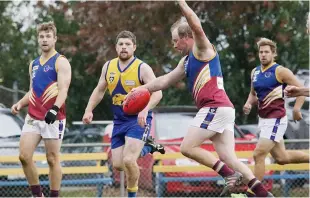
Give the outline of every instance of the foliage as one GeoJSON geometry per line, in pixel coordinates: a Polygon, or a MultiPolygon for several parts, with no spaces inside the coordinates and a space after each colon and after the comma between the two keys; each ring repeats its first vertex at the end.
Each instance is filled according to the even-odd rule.
{"type": "MultiPolygon", "coordinates": [[[[181,15],[179,8],[172,2],[149,2],[141,1],[131,2],[108,1],[76,2],[69,1],[66,3],[60,1],[48,6],[39,1],[37,5],[41,11],[36,23],[53,19],[58,27],[58,37],[57,50],[68,57],[72,66],[73,76],[67,103],[69,121],[81,119],[90,94],[97,84],[101,71],[102,65],[108,60],[115,57],[115,38],[119,32],[126,29],[135,33],[137,37],[137,46],[136,56],[142,59],[152,67],[157,76],[165,74],[174,68],[180,57],[172,47],[170,39],[170,27],[181,15]]],[[[259,37],[265,37],[275,40],[278,45],[278,62],[295,72],[300,68],[308,68],[309,58],[308,54],[309,50],[308,36],[305,31],[305,17],[309,7],[309,2],[305,1],[276,2],[263,1],[259,2],[255,1],[247,2],[207,1],[209,2],[189,2],[189,4],[201,19],[203,27],[209,39],[215,46],[220,56],[225,82],[225,88],[236,109],[237,123],[256,122],[256,116],[255,111],[245,118],[242,113],[242,107],[247,98],[250,87],[250,72],[258,63],[256,42],[259,37]]],[[[25,33],[20,31],[21,24],[14,22],[8,17],[3,17],[4,10],[8,3],[0,2],[0,11],[2,15],[0,20],[1,28],[0,40],[1,44],[0,53],[3,60],[0,64],[0,74],[4,79],[4,84],[10,86],[14,80],[18,80],[25,90],[29,82],[26,63],[38,55],[34,27],[29,28],[25,33]],[[3,49],[5,45],[10,46],[9,50],[3,49]]],[[[160,105],[183,105],[194,104],[182,81],[166,91],[160,105]]],[[[95,111],[95,120],[112,119],[109,97],[107,95],[95,111]]]]}

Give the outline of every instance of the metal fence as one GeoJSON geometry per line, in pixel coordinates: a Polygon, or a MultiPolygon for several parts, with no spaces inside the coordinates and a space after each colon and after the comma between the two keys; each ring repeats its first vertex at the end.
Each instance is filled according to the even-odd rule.
{"type": "MultiPolygon", "coordinates": [[[[120,197],[127,196],[125,188],[126,185],[124,175],[113,169],[111,163],[109,155],[104,156],[109,144],[94,143],[92,144],[63,144],[62,149],[63,156],[70,154],[71,156],[62,161],[63,173],[61,196],[68,197],[120,197]],[[80,173],[72,173],[73,167],[79,167],[80,173]],[[94,171],[95,169],[102,170],[100,173],[94,171]],[[83,154],[91,154],[89,158],[83,154]],[[102,158],[97,156],[102,154],[102,158]],[[97,169],[102,168],[107,167],[107,169],[97,169]],[[74,161],[72,155],[76,158],[74,161]],[[84,171],[88,173],[81,173],[84,171]]],[[[138,160],[141,173],[139,184],[139,189],[138,196],[149,197],[164,196],[185,197],[183,196],[200,197],[214,197],[218,196],[223,187],[223,180],[216,175],[213,171],[193,171],[190,169],[180,172],[154,171],[153,167],[157,165],[172,165],[178,168],[187,167],[198,167],[197,163],[185,158],[180,158],[160,160],[150,154],[138,160]]],[[[276,197],[309,197],[309,168],[308,170],[288,171],[284,170],[278,171],[267,171],[264,183],[266,188],[270,190],[276,197]]],[[[0,196],[31,196],[28,185],[22,172],[16,172],[8,174],[2,174],[7,170],[18,167],[21,167],[17,157],[14,162],[9,162],[10,157],[4,153],[14,156],[18,156],[18,145],[10,144],[12,145],[0,145],[0,196]]],[[[249,151],[253,151],[256,142],[250,141],[236,144],[236,152],[249,151]]],[[[309,140],[291,140],[286,143],[292,150],[297,145],[303,144],[309,148],[309,140]]],[[[40,174],[40,182],[43,187],[45,195],[48,196],[49,189],[48,184],[48,178],[46,174],[40,174]]],[[[36,161],[36,166],[43,170],[48,168],[47,161],[37,156],[36,161]]],[[[252,157],[241,157],[240,160],[250,166],[254,164],[252,157]]],[[[36,156],[45,155],[44,146],[40,145],[36,152],[36,156]]],[[[164,145],[178,150],[179,144],[164,145]]],[[[267,165],[273,163],[273,159],[269,156],[266,162],[267,165]]],[[[245,190],[245,188],[241,188],[234,193],[239,193],[245,190]]],[[[211,149],[211,144],[205,144],[206,148],[211,149]]],[[[166,155],[177,155],[172,153],[166,155]]]]}

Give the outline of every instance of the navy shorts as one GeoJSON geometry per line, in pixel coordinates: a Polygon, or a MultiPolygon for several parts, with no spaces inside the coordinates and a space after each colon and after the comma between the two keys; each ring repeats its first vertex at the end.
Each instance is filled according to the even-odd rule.
{"type": "Polygon", "coordinates": [[[152,119],[151,118],[147,118],[147,125],[143,128],[138,124],[137,120],[130,121],[120,124],[114,124],[112,133],[111,144],[111,148],[114,149],[124,145],[125,143],[125,136],[137,139],[144,141],[146,141],[149,135],[151,127],[151,123],[152,119]]]}

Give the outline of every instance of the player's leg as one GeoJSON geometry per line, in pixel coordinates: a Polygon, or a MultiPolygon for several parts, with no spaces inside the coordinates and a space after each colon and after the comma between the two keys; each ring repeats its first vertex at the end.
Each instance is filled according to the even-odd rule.
{"type": "Polygon", "coordinates": [[[229,129],[228,131],[227,129],[221,134],[219,133],[215,135],[212,139],[215,148],[221,160],[227,164],[230,167],[239,172],[243,175],[243,182],[254,192],[257,197],[265,197],[269,194],[268,193],[264,188],[260,181],[256,179],[253,173],[248,167],[248,166],[243,163],[239,161],[235,153],[235,145],[233,127],[233,123],[229,129]]]}
{"type": "Polygon", "coordinates": [[[274,136],[275,145],[270,152],[271,154],[278,164],[282,165],[292,163],[309,163],[309,154],[306,153],[301,151],[288,151],[285,149],[285,145],[283,140],[283,136],[287,128],[287,115],[279,120],[279,122],[275,128],[274,131],[276,131],[275,138],[274,136]]]}
{"type": "Polygon", "coordinates": [[[43,127],[42,136],[45,144],[47,161],[49,166],[49,170],[50,190],[50,197],[58,197],[61,186],[62,174],[60,160],[60,150],[64,132],[66,120],[59,120],[61,121],[56,120],[53,124],[46,124],[43,120],[42,123],[42,129],[43,127]]]}
{"type": "Polygon", "coordinates": [[[254,151],[254,159],[255,163],[254,172],[255,176],[261,181],[262,181],[265,173],[265,159],[266,157],[269,153],[276,145],[276,143],[283,139],[284,134],[287,127],[287,120],[286,116],[282,118],[268,118],[270,119],[259,118],[260,137],[258,142],[254,151]]]}
{"type": "Polygon", "coordinates": [[[127,181],[127,185],[128,197],[136,197],[136,195],[138,188],[138,182],[140,174],[139,165],[138,167],[137,160],[140,155],[141,151],[144,146],[145,142],[139,139],[134,138],[126,136],[125,139],[125,146],[123,152],[123,160],[126,173],[127,181]]]}
{"type": "Polygon", "coordinates": [[[272,156],[278,164],[283,165],[291,163],[309,163],[309,154],[301,151],[288,151],[285,149],[285,145],[283,140],[279,141],[281,142],[276,142],[275,146],[274,146],[270,152],[272,156]]]}
{"type": "Polygon", "coordinates": [[[147,126],[144,128],[140,127],[136,121],[134,121],[131,123],[127,123],[126,135],[125,140],[125,145],[123,154],[123,158],[124,166],[126,171],[127,183],[128,196],[131,197],[135,197],[138,189],[138,184],[140,173],[140,171],[137,162],[138,157],[140,156],[142,151],[145,147],[145,143],[147,140],[150,132],[151,126],[151,119],[147,119],[147,126]]]}
{"type": "Polygon", "coordinates": [[[39,130],[40,129],[35,126],[35,120],[34,120],[28,115],[27,114],[25,121],[22,131],[19,148],[19,158],[21,162],[23,169],[24,173],[31,188],[32,194],[35,197],[39,197],[42,195],[42,191],[39,182],[39,178],[38,173],[33,160],[33,154],[37,146],[41,140],[41,136],[39,130]]]}
{"type": "Polygon", "coordinates": [[[124,171],[123,155],[123,151],[125,143],[125,138],[126,126],[120,124],[118,125],[114,125],[113,128],[111,140],[111,144],[112,162],[113,168],[114,168],[119,171],[124,171]]]}

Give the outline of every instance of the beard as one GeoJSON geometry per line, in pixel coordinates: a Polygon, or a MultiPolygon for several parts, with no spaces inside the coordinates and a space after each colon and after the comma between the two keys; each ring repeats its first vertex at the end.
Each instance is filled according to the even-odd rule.
{"type": "Polygon", "coordinates": [[[120,55],[118,56],[121,61],[126,61],[128,60],[133,56],[128,54],[129,53],[120,53],[122,54],[118,54],[120,55]]]}
{"type": "Polygon", "coordinates": [[[53,47],[51,46],[41,46],[41,51],[46,53],[52,50],[53,47]]]}
{"type": "Polygon", "coordinates": [[[270,60],[263,60],[265,61],[260,61],[262,66],[267,66],[271,64],[272,62],[272,60],[268,61],[270,60]]]}

